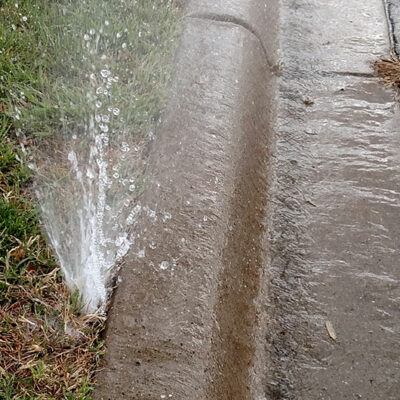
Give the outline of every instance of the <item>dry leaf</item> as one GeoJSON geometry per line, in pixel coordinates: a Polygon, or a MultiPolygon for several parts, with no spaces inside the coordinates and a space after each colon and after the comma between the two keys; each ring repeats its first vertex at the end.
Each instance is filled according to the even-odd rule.
{"type": "Polygon", "coordinates": [[[308,98],[304,99],[303,101],[305,105],[310,106],[314,104],[314,101],[312,99],[308,98]]]}
{"type": "Polygon", "coordinates": [[[330,321],[326,321],[326,327],[330,337],[334,340],[336,341],[337,337],[336,333],[331,322],[330,321]]]}
{"type": "Polygon", "coordinates": [[[30,347],[31,349],[31,350],[39,353],[43,352],[44,349],[40,346],[36,344],[34,344],[30,347]]]}

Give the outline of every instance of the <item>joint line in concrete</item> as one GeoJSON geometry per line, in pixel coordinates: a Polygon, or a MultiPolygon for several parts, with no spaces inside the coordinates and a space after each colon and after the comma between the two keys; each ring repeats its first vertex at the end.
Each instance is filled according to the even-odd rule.
{"type": "Polygon", "coordinates": [[[267,63],[271,70],[274,71],[274,64],[270,59],[266,48],[256,29],[250,24],[246,21],[238,17],[232,16],[227,14],[205,13],[194,13],[192,14],[186,15],[186,18],[200,19],[226,23],[241,27],[247,31],[258,40],[267,63]]]}

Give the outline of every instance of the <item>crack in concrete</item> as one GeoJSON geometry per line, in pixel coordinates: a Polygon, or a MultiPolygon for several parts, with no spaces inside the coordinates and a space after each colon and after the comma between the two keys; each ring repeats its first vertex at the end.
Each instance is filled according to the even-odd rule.
{"type": "Polygon", "coordinates": [[[258,32],[252,25],[242,18],[233,16],[228,14],[224,14],[210,13],[204,12],[206,13],[195,13],[186,15],[186,18],[200,19],[226,23],[234,25],[242,28],[249,32],[253,36],[257,39],[260,44],[263,53],[269,67],[273,73],[277,73],[277,67],[271,60],[268,55],[267,50],[258,32]]]}
{"type": "MultiPolygon", "coordinates": [[[[374,79],[378,79],[378,77],[372,72],[368,72],[346,71],[327,71],[324,70],[320,71],[313,71],[314,73],[324,77],[338,76],[353,77],[363,78],[374,79]]],[[[290,69],[289,71],[292,73],[296,73],[305,76],[310,74],[309,70],[301,69],[290,69]]]]}
{"type": "Polygon", "coordinates": [[[321,74],[321,75],[330,76],[336,75],[341,76],[358,77],[367,78],[377,78],[377,76],[373,73],[362,72],[342,71],[323,71],[321,74]]]}

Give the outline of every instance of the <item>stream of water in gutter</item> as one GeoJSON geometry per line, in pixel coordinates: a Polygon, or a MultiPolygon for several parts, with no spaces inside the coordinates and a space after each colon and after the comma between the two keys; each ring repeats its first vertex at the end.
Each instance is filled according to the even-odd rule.
{"type": "Polygon", "coordinates": [[[271,294],[276,308],[269,339],[272,375],[268,388],[269,398],[306,400],[327,399],[400,399],[400,393],[400,229],[399,219],[400,197],[400,117],[399,108],[393,92],[383,87],[373,75],[372,61],[390,53],[388,30],[383,3],[379,0],[340,0],[334,1],[312,0],[283,0],[281,26],[282,73],[279,99],[274,226],[271,294]]]}

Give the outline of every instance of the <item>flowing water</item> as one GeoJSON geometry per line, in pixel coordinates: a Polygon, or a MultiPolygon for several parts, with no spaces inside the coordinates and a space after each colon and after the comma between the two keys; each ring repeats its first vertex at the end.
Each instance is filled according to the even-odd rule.
{"type": "MultiPolygon", "coordinates": [[[[52,129],[38,141],[39,146],[28,154],[30,168],[35,171],[35,192],[40,203],[42,221],[51,245],[54,249],[67,283],[72,290],[79,290],[85,310],[89,312],[102,311],[108,298],[119,263],[133,244],[132,234],[138,214],[142,211],[137,199],[144,185],[143,176],[149,146],[154,136],[154,129],[164,104],[179,15],[179,8],[168,0],[146,1],[123,0],[114,2],[87,0],[77,3],[72,0],[66,0],[55,4],[51,10],[52,15],[50,40],[54,44],[48,51],[54,59],[50,71],[50,83],[45,92],[46,100],[53,103],[52,110],[40,115],[53,115],[47,121],[52,129]]],[[[34,122],[36,116],[32,114],[31,118],[34,122]]]]}
{"type": "Polygon", "coordinates": [[[400,391],[400,368],[398,356],[400,352],[400,284],[399,255],[400,231],[398,221],[400,190],[399,122],[400,112],[394,93],[382,86],[372,72],[372,61],[390,53],[390,40],[384,5],[381,0],[358,1],[282,0],[281,41],[283,68],[280,86],[277,143],[275,227],[272,240],[274,249],[272,292],[275,303],[275,315],[269,343],[273,360],[269,368],[273,372],[268,387],[269,396],[275,399],[398,399],[400,391]]]}
{"type": "MultiPolygon", "coordinates": [[[[390,39],[384,4],[379,0],[281,0],[281,70],[277,107],[274,183],[272,188],[273,222],[271,239],[272,264],[267,266],[271,282],[267,296],[256,300],[268,304],[267,346],[269,363],[264,376],[256,379],[266,383],[267,399],[398,399],[400,391],[400,289],[399,256],[400,230],[397,224],[400,192],[399,109],[393,93],[382,86],[372,72],[371,62],[390,52],[390,39]]],[[[120,380],[124,386],[132,383],[130,366],[136,359],[135,368],[150,371],[140,383],[147,390],[158,390],[153,368],[170,384],[168,369],[177,369],[180,379],[181,367],[173,364],[175,352],[186,360],[196,346],[202,348],[205,321],[198,322],[198,338],[193,332],[193,310],[203,309],[209,302],[195,303],[210,294],[205,290],[195,297],[205,273],[189,263],[178,263],[178,258],[147,266],[144,252],[134,245],[135,224],[141,213],[148,219],[156,219],[155,211],[141,206],[137,200],[144,185],[143,176],[153,123],[157,121],[163,102],[145,97],[155,87],[147,87],[138,94],[139,81],[166,83],[164,68],[153,71],[150,66],[160,65],[141,44],[170,43],[174,30],[160,40],[161,31],[168,31],[166,26],[159,27],[159,33],[152,36],[152,30],[166,19],[163,14],[151,28],[143,17],[162,6],[173,7],[171,2],[161,1],[136,20],[141,22],[132,29],[131,20],[120,21],[128,3],[135,7],[141,2],[100,3],[100,17],[94,24],[89,14],[77,40],[77,58],[64,57],[69,84],[60,85],[60,91],[75,88],[64,103],[59,118],[59,134],[47,139],[30,161],[38,177],[36,189],[41,205],[44,224],[69,285],[80,290],[87,311],[104,307],[117,265],[130,249],[135,251],[135,273],[143,279],[126,283],[116,303],[123,315],[111,316],[114,332],[114,352],[120,380]],[[171,335],[180,325],[187,335],[172,349],[171,335]],[[111,19],[111,8],[120,6],[120,13],[111,19]],[[134,50],[144,58],[132,60],[134,50]]],[[[246,344],[258,315],[247,312],[248,320],[230,309],[237,299],[245,311],[251,309],[259,284],[257,274],[237,278],[232,267],[222,278],[233,287],[247,288],[244,296],[221,296],[217,343],[223,343],[216,365],[223,364],[222,382],[232,378],[230,360],[239,354],[230,338],[232,322],[246,344]],[[253,294],[240,279],[254,283],[253,294]]],[[[198,256],[198,265],[210,263],[210,288],[218,283],[214,265],[220,254],[213,255],[208,247],[201,253],[199,242],[208,243],[202,226],[214,220],[203,214],[193,234],[196,250],[186,247],[184,238],[177,244],[175,230],[151,228],[164,242],[156,256],[164,257],[169,244],[188,253],[187,260],[198,256]]],[[[160,167],[162,181],[180,185],[179,176],[192,171],[176,171],[175,181],[160,167]]],[[[245,384],[237,398],[249,398],[246,369],[239,374],[245,384]]],[[[193,191],[198,198],[206,199],[207,185],[202,181],[193,191]]],[[[182,209],[191,205],[190,201],[173,204],[182,219],[187,216],[182,209]]],[[[152,182],[155,196],[159,193],[175,198],[157,182],[152,182]]],[[[243,227],[230,243],[234,250],[247,231],[243,227]]],[[[140,240],[150,254],[156,247],[144,237],[140,240]]],[[[264,338],[257,337],[257,348],[264,349],[264,338]]],[[[200,92],[206,84],[190,81],[200,92]]],[[[155,208],[166,199],[150,199],[155,208]]],[[[249,367],[252,361],[250,353],[243,357],[249,367]]],[[[227,21],[222,21],[217,29],[228,29],[227,21]]],[[[205,55],[217,63],[220,59],[215,54],[205,55]]],[[[188,212],[187,224],[193,223],[193,212],[188,212]]],[[[200,179],[206,168],[196,166],[200,179]]],[[[163,214],[166,222],[172,218],[169,211],[163,214]]],[[[170,152],[158,164],[169,162],[170,152]]],[[[210,185],[220,185],[213,175],[210,185]]],[[[75,15],[67,7],[64,15],[75,15]]],[[[184,167],[198,161],[195,156],[184,167]]]]}

